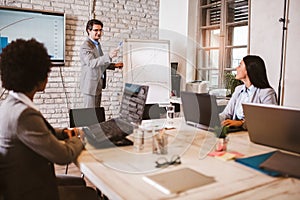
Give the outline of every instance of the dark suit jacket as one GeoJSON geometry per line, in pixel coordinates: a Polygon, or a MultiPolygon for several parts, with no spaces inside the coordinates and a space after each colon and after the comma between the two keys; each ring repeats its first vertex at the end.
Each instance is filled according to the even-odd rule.
{"type": "Polygon", "coordinates": [[[80,47],[81,73],[80,88],[82,93],[84,94],[95,95],[101,95],[103,86],[103,79],[101,79],[102,74],[104,74],[104,73],[107,68],[112,69],[114,69],[110,67],[111,61],[109,55],[103,53],[100,45],[100,52],[96,47],[95,45],[88,37],[80,47]]]}
{"type": "Polygon", "coordinates": [[[39,199],[54,200],[58,199],[58,191],[53,163],[62,164],[66,164],[75,160],[82,150],[83,146],[79,138],[74,137],[64,143],[57,139],[66,139],[62,133],[62,129],[53,129],[49,123],[44,118],[40,112],[28,106],[21,101],[9,95],[0,108],[0,187],[5,199],[13,200],[20,199],[28,199],[32,200],[39,199]]]}

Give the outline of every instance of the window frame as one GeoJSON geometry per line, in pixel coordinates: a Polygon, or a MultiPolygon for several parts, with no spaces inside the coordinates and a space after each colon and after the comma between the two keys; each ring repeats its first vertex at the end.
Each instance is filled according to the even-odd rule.
{"type": "MultiPolygon", "coordinates": [[[[197,41],[199,45],[197,45],[196,62],[196,80],[209,81],[211,89],[220,88],[225,88],[225,82],[224,77],[226,72],[234,73],[236,66],[233,66],[233,62],[232,58],[233,50],[238,50],[242,51],[245,50],[244,56],[249,53],[249,40],[250,28],[249,24],[250,18],[250,0],[200,0],[198,10],[199,14],[198,21],[197,41]],[[230,37],[228,31],[230,27],[242,27],[247,25],[247,37],[246,44],[239,44],[235,45],[227,38],[233,38],[233,28],[230,37]],[[245,12],[242,12],[241,21],[234,22],[227,22],[227,16],[229,11],[227,9],[229,3],[233,3],[236,8],[240,8],[238,5],[246,6],[247,12],[247,16],[245,17],[245,12]],[[210,37],[208,32],[212,30],[219,30],[219,46],[210,46],[210,37]],[[208,12],[205,10],[211,11],[212,6],[215,13],[214,17],[218,18],[219,22],[213,21],[215,23],[207,25],[209,22],[208,12]],[[212,60],[211,55],[206,55],[207,52],[210,52],[214,50],[219,50],[217,62],[214,58],[213,62],[218,64],[214,66],[208,61],[212,60]],[[218,13],[218,8],[221,10],[218,13]],[[213,78],[218,80],[214,81],[213,78]],[[242,19],[246,18],[246,20],[242,19]]],[[[234,17],[238,16],[237,13],[234,17]]],[[[237,18],[231,18],[235,20],[237,18]]]]}

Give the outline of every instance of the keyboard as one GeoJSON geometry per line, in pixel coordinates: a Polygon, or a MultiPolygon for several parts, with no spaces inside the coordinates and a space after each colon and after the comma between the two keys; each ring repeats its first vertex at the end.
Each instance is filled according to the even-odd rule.
{"type": "Polygon", "coordinates": [[[111,119],[105,122],[101,123],[100,124],[101,128],[106,135],[106,136],[110,138],[117,137],[125,137],[133,132],[133,125],[130,124],[126,122],[119,118],[114,118],[116,119],[111,119]]]}
{"type": "Polygon", "coordinates": [[[126,136],[132,133],[134,128],[133,125],[129,124],[118,118],[114,119],[111,119],[107,121],[89,126],[88,127],[84,127],[83,130],[89,143],[96,147],[109,147],[114,145],[117,146],[126,146],[131,145],[134,143],[132,141],[127,139],[126,136]]]}

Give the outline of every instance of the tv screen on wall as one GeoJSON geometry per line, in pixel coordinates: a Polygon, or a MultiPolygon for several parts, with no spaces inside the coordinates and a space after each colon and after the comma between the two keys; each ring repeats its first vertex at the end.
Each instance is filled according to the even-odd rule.
{"type": "Polygon", "coordinates": [[[60,66],[64,65],[65,61],[65,13],[49,12],[41,11],[8,7],[0,7],[0,55],[3,48],[5,48],[10,42],[20,38],[28,40],[29,39],[34,38],[38,41],[44,44],[47,49],[48,53],[53,65],[60,66]]]}

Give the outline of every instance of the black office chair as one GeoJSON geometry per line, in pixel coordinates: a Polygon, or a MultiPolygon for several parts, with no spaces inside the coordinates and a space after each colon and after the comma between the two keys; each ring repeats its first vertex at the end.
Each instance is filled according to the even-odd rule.
{"type": "Polygon", "coordinates": [[[152,119],[158,119],[162,117],[160,116],[166,113],[166,109],[162,107],[159,107],[159,104],[146,104],[144,110],[143,116],[143,120],[152,119]]]}
{"type": "Polygon", "coordinates": [[[70,123],[70,127],[78,127],[87,126],[105,121],[105,111],[103,107],[93,107],[91,108],[78,108],[70,109],[69,112],[70,123]]]}
{"type": "MultiPolygon", "coordinates": [[[[75,196],[77,195],[81,195],[81,192],[84,192],[85,198],[89,199],[93,199],[97,198],[97,193],[100,194],[100,191],[96,190],[95,191],[91,188],[86,185],[83,174],[81,174],[81,177],[66,175],[68,172],[68,166],[67,164],[65,171],[65,175],[56,175],[57,179],[57,183],[59,186],[60,194],[65,195],[69,195],[70,190],[75,196]],[[78,194],[74,193],[78,191],[74,190],[73,192],[74,186],[76,189],[76,186],[85,186],[78,194]],[[69,187],[62,187],[64,186],[71,186],[69,187]]],[[[70,127],[79,127],[92,125],[98,123],[105,121],[105,111],[103,107],[92,107],[90,108],[74,108],[69,110],[69,119],[70,127]]]]}
{"type": "MultiPolygon", "coordinates": [[[[70,127],[78,127],[87,126],[99,123],[105,121],[105,111],[103,107],[92,107],[90,108],[74,108],[69,110],[69,119],[70,127]]],[[[67,174],[68,170],[68,164],[66,167],[65,174],[67,174]]]]}

